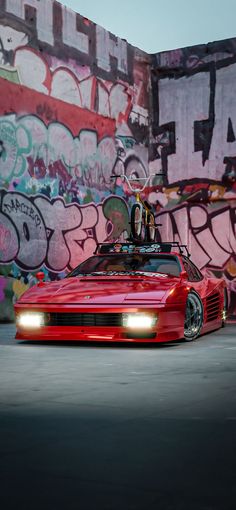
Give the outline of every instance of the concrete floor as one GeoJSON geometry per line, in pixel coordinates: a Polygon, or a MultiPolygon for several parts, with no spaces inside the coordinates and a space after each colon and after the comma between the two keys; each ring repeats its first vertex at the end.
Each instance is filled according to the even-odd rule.
{"type": "Polygon", "coordinates": [[[224,329],[200,338],[196,342],[157,346],[54,344],[27,344],[14,341],[14,325],[0,325],[0,509],[50,510],[236,510],[236,326],[229,325],[224,329]]]}

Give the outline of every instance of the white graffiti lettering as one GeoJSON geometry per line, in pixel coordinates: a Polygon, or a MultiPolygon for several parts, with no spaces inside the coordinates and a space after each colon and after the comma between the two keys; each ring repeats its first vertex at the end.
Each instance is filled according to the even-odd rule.
{"type": "Polygon", "coordinates": [[[110,62],[111,55],[117,59],[117,66],[120,71],[125,74],[129,73],[128,72],[127,51],[127,43],[121,39],[117,37],[115,41],[110,38],[110,34],[105,29],[98,25],[96,27],[96,53],[98,66],[106,71],[110,71],[111,67],[110,62]]]}
{"type": "Polygon", "coordinates": [[[110,186],[110,178],[117,156],[115,141],[110,137],[105,137],[98,143],[97,132],[82,130],[79,137],[73,137],[70,131],[64,125],[54,122],[47,127],[43,122],[33,115],[29,115],[18,119],[12,116],[0,118],[0,178],[3,182],[22,175],[27,168],[32,178],[41,179],[47,177],[54,178],[58,176],[64,183],[68,183],[72,178],[81,178],[86,185],[90,186],[94,184],[110,186]]]}
{"type": "Polygon", "coordinates": [[[18,0],[17,2],[14,0],[6,0],[6,11],[10,13],[23,20],[25,19],[25,7],[30,6],[36,9],[37,14],[36,17],[36,22],[38,37],[41,41],[47,42],[48,44],[53,45],[54,43],[54,39],[52,30],[53,24],[53,5],[51,0],[45,0],[42,2],[38,2],[38,0],[18,0]]]}
{"type": "Polygon", "coordinates": [[[75,48],[84,53],[88,54],[89,50],[89,39],[87,35],[80,32],[76,29],[76,19],[77,15],[73,10],[66,8],[62,8],[63,23],[62,28],[63,39],[64,43],[75,48]]]}
{"type": "Polygon", "coordinates": [[[232,130],[236,133],[236,103],[235,99],[236,89],[235,81],[236,63],[226,68],[218,69],[216,75],[217,73],[215,100],[215,121],[209,156],[209,178],[221,179],[225,169],[224,160],[225,157],[236,157],[236,143],[235,139],[229,142],[227,138],[229,119],[232,121],[232,130]]]}
{"type": "MultiPolygon", "coordinates": [[[[126,223],[127,219],[123,201],[117,197],[110,197],[110,206],[106,203],[105,219],[102,204],[90,204],[81,206],[74,204],[65,205],[63,199],[59,198],[50,200],[44,196],[27,197],[23,194],[15,192],[5,192],[2,199],[0,217],[0,263],[10,263],[15,259],[20,267],[32,270],[44,264],[53,271],[58,272],[68,267],[73,267],[93,253],[97,244],[108,238],[107,227],[113,219],[112,211],[119,206],[121,213],[117,235],[121,234],[127,227],[126,223]]],[[[235,208],[226,207],[210,211],[204,206],[184,204],[171,210],[162,212],[158,216],[158,220],[162,224],[159,228],[160,241],[172,240],[188,245],[193,260],[199,268],[208,268],[222,269],[235,252],[235,208]]]]}
{"type": "Polygon", "coordinates": [[[233,209],[228,206],[222,209],[211,211],[205,207],[197,205],[183,205],[169,211],[162,212],[158,216],[158,220],[161,224],[159,231],[162,243],[167,240],[179,241],[182,244],[187,244],[189,249],[192,254],[192,258],[196,265],[200,268],[208,267],[222,269],[235,252],[235,246],[236,242],[235,235],[235,223],[232,215],[233,209]]]}
{"type": "MultiPolygon", "coordinates": [[[[53,12],[54,2],[51,0],[44,0],[42,3],[37,0],[6,0],[6,11],[22,20],[25,20],[25,8],[32,7],[36,12],[36,24],[38,39],[52,46],[55,44],[53,29],[53,12]]],[[[117,64],[117,70],[127,75],[128,71],[127,42],[116,36],[116,41],[110,37],[110,33],[98,25],[96,25],[95,40],[97,64],[100,69],[110,72],[111,68],[110,58],[115,57],[117,64]]],[[[62,14],[62,39],[64,44],[78,50],[86,55],[89,55],[89,38],[87,34],[82,32],[77,29],[76,24],[76,19],[83,19],[80,15],[64,6],[61,6],[62,14]]]]}
{"type": "MultiPolygon", "coordinates": [[[[102,204],[96,205],[92,203],[85,205],[71,204],[65,205],[64,200],[60,198],[50,200],[46,197],[41,195],[30,197],[18,192],[3,192],[0,215],[0,263],[8,264],[14,261],[24,270],[32,271],[44,265],[51,271],[60,272],[67,268],[72,268],[94,253],[97,243],[102,242],[108,237],[107,226],[111,221],[110,217],[112,213],[107,211],[104,217],[102,204]]],[[[119,198],[111,196],[111,211],[117,206],[123,213],[123,222],[116,227],[118,237],[127,227],[127,209],[125,203],[119,198]]]]}
{"type": "MultiPolygon", "coordinates": [[[[48,64],[41,56],[29,47],[20,47],[15,51],[14,62],[14,66],[20,70],[21,83],[30,88],[66,102],[74,105],[84,107],[103,115],[119,120],[120,115],[122,119],[127,117],[127,114],[130,108],[131,98],[131,94],[124,85],[115,82],[112,87],[107,86],[103,81],[94,76],[89,75],[84,79],[79,80],[75,72],[68,69],[64,66],[58,65],[56,69],[52,72],[48,64]],[[34,73],[28,73],[29,67],[34,68],[34,73]],[[97,103],[95,99],[94,89],[97,88],[97,103]]],[[[77,74],[82,74],[83,66],[77,66],[77,74]]],[[[148,111],[143,109],[143,112],[147,117],[148,111]]]]}
{"type": "MultiPolygon", "coordinates": [[[[170,80],[168,79],[160,80],[159,89],[159,100],[160,116],[159,123],[162,125],[174,121],[175,123],[175,153],[168,155],[168,179],[169,183],[176,182],[180,177],[188,179],[196,177],[208,177],[207,170],[203,165],[202,160],[202,151],[195,151],[193,125],[195,120],[199,119],[203,120],[208,118],[209,108],[209,97],[210,93],[209,84],[209,73],[199,73],[187,78],[183,77],[178,80],[170,80]],[[197,93],[201,89],[201,94],[197,93]]],[[[159,163],[159,170],[161,170],[161,160],[157,160],[159,163]]]]}
{"type": "MultiPolygon", "coordinates": [[[[19,245],[14,249],[17,253],[17,259],[21,266],[28,268],[40,266],[45,257],[47,248],[47,243],[46,232],[42,216],[38,210],[30,200],[20,194],[12,192],[8,192],[3,198],[2,203],[2,213],[12,221],[11,236],[16,242],[17,238],[19,239],[19,245]]],[[[12,247],[14,246],[12,242],[12,247]]]]}

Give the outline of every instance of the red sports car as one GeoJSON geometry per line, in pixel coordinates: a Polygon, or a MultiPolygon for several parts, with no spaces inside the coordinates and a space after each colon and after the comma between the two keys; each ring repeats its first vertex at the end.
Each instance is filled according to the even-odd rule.
{"type": "Polygon", "coordinates": [[[113,341],[124,342],[131,341],[166,342],[180,339],[193,340],[201,334],[220,328],[226,319],[227,303],[227,293],[224,279],[204,277],[190,259],[187,247],[174,243],[146,243],[142,244],[126,243],[99,244],[96,254],[77,266],[65,279],[54,282],[40,282],[24,293],[15,305],[17,331],[16,338],[23,340],[50,340],[113,341]]]}

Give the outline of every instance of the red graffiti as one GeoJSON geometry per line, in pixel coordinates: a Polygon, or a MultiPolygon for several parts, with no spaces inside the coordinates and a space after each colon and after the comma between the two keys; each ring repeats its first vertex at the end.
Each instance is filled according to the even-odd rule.
{"type": "MultiPolygon", "coordinates": [[[[68,128],[74,136],[77,136],[80,131],[86,129],[90,129],[96,131],[99,140],[106,136],[114,136],[116,127],[115,120],[97,114],[81,107],[71,104],[49,97],[47,97],[46,102],[47,106],[53,111],[57,110],[57,120],[68,128]]],[[[34,91],[24,86],[7,81],[7,92],[4,97],[4,101],[0,101],[0,115],[4,115],[8,112],[20,113],[23,111],[30,111],[32,115],[35,114],[39,115],[38,111],[37,111],[39,103],[45,103],[45,95],[39,92],[34,91]]],[[[0,78],[0,87],[3,91],[6,90],[6,80],[0,78]]],[[[47,126],[50,122],[48,119],[44,119],[47,126]]]]}

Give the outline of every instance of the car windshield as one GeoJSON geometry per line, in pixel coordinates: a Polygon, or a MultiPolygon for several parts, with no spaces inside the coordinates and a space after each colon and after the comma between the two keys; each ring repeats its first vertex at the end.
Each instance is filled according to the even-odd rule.
{"type": "Polygon", "coordinates": [[[161,273],[170,274],[174,276],[179,276],[181,269],[180,264],[177,257],[169,255],[162,255],[144,254],[120,255],[115,255],[93,256],[82,263],[71,272],[68,277],[93,274],[95,273],[99,274],[110,273],[144,272],[155,273],[161,273]]]}

